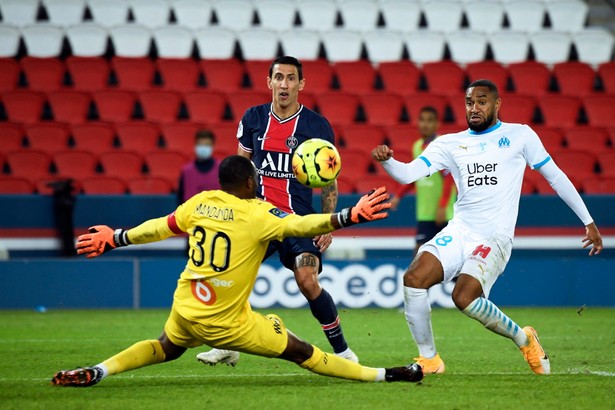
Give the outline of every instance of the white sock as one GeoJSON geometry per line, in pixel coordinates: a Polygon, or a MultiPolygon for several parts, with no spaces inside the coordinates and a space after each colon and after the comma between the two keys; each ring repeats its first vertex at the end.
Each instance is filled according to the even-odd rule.
{"type": "Polygon", "coordinates": [[[108,370],[106,366],[102,363],[99,364],[95,366],[95,367],[99,368],[102,372],[102,375],[101,380],[108,376],[108,370]]]}
{"type": "Polygon", "coordinates": [[[490,301],[480,296],[467,306],[462,312],[468,316],[477,320],[490,330],[505,337],[512,339],[517,346],[520,347],[527,345],[528,341],[526,334],[514,321],[507,316],[494,304],[490,301]]]}
{"type": "Polygon", "coordinates": [[[404,304],[405,316],[412,335],[418,347],[420,355],[426,358],[433,358],[437,353],[435,345],[431,323],[431,307],[428,298],[428,294],[426,289],[420,289],[404,286],[404,304]]]}
{"type": "Polygon", "coordinates": [[[375,381],[380,382],[385,381],[386,371],[384,368],[376,368],[377,372],[378,371],[375,381]]]}

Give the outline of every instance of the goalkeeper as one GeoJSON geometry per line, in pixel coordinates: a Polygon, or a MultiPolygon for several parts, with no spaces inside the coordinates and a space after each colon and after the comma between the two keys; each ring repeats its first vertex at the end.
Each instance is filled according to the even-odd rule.
{"type": "Polygon", "coordinates": [[[157,340],[143,340],[95,366],[57,372],[52,379],[53,385],[83,387],[95,385],[105,377],[150,365],[174,360],[181,356],[187,349],[205,344],[214,348],[227,349],[267,357],[276,357],[290,361],[317,374],[360,381],[417,381],[422,379],[422,371],[419,365],[390,368],[370,368],[322,351],[317,347],[303,341],[286,329],[281,319],[275,315],[264,316],[251,310],[248,300],[269,241],[282,239],[287,236],[313,237],[355,224],[386,218],[386,211],[390,206],[385,188],[381,187],[362,197],[355,206],[333,214],[315,214],[304,216],[286,213],[263,201],[256,199],[256,172],[250,160],[240,156],[230,156],[220,163],[219,176],[221,190],[201,192],[179,206],[175,212],[165,217],[150,220],[130,230],[113,229],[103,225],[94,226],[89,233],[78,237],[77,253],[93,258],[117,247],[159,241],[184,232],[189,234],[189,260],[178,281],[172,308],[162,334],[157,340]]]}

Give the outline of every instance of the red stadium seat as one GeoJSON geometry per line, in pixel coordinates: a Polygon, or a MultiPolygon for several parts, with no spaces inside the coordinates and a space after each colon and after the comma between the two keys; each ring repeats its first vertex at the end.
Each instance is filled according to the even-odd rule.
{"type": "Polygon", "coordinates": [[[41,94],[32,91],[24,90],[14,90],[2,94],[2,102],[8,117],[8,120],[20,123],[33,123],[39,121],[43,110],[44,98],[41,94]]]}
{"type": "Polygon", "coordinates": [[[197,88],[199,77],[199,67],[195,60],[191,59],[166,59],[158,59],[156,63],[159,71],[162,77],[163,84],[165,89],[176,91],[191,91],[197,88]]]}
{"type": "Polygon", "coordinates": [[[361,96],[361,104],[363,107],[369,124],[376,125],[387,126],[397,124],[400,120],[403,105],[403,101],[401,97],[397,95],[386,93],[369,93],[361,96]]]}
{"type": "Polygon", "coordinates": [[[98,161],[95,155],[87,151],[77,150],[70,150],[56,153],[53,159],[58,174],[65,177],[70,177],[76,179],[81,179],[87,177],[95,176],[98,161]]]}
{"type": "Polygon", "coordinates": [[[532,96],[508,94],[501,96],[502,102],[500,110],[500,119],[505,122],[528,124],[532,124],[535,110],[537,105],[536,101],[532,96]]]}
{"type": "Polygon", "coordinates": [[[59,59],[51,58],[24,57],[20,62],[27,79],[29,89],[36,91],[50,91],[59,89],[62,85],[65,71],[65,66],[59,59]]]}
{"type": "Polygon", "coordinates": [[[557,165],[572,179],[578,181],[586,178],[595,176],[594,170],[596,163],[596,157],[588,152],[569,149],[551,153],[552,157],[557,165]]]}
{"type": "Polygon", "coordinates": [[[153,151],[159,148],[160,130],[158,126],[152,123],[142,122],[128,122],[126,123],[118,123],[115,127],[122,149],[125,150],[134,151],[142,153],[153,151]]]}
{"type": "Polygon", "coordinates": [[[408,61],[401,61],[397,62],[385,62],[380,64],[378,68],[380,76],[383,81],[385,90],[389,93],[392,93],[402,95],[412,95],[417,93],[421,74],[419,70],[415,65],[408,61]]]}
{"type": "Polygon", "coordinates": [[[353,179],[349,178],[339,177],[337,178],[337,182],[338,192],[341,194],[350,194],[355,192],[355,187],[353,181],[353,179]]]}
{"type": "Polygon", "coordinates": [[[82,91],[92,91],[101,90],[107,88],[110,71],[109,65],[103,58],[95,57],[80,57],[72,56],[67,58],[66,63],[69,72],[75,89],[82,91]]]}
{"type": "Polygon", "coordinates": [[[316,98],[314,94],[307,92],[302,91],[299,95],[298,101],[303,105],[312,110],[313,110],[316,105],[316,98]]]}
{"type": "Polygon", "coordinates": [[[24,150],[6,153],[6,162],[10,169],[10,175],[13,176],[25,178],[32,182],[48,176],[50,172],[51,158],[46,152],[33,150],[24,150]]]}
{"type": "Polygon", "coordinates": [[[83,193],[89,195],[112,195],[125,194],[127,189],[126,185],[123,180],[115,177],[101,176],[93,176],[95,177],[84,178],[81,182],[83,193]]]}
{"type": "Polygon", "coordinates": [[[149,176],[162,178],[170,183],[173,189],[177,188],[179,177],[183,166],[187,164],[189,160],[183,153],[175,151],[162,151],[149,153],[145,158],[145,161],[149,171],[149,176]]]}
{"type": "MultiPolygon", "coordinates": [[[[406,109],[410,117],[410,122],[417,125],[419,114],[422,108],[428,106],[433,107],[438,112],[438,116],[441,122],[445,113],[447,101],[445,97],[428,94],[420,94],[412,96],[408,96],[404,98],[406,109]]],[[[463,101],[459,101],[458,104],[463,106],[463,101]]]]}
{"type": "Polygon", "coordinates": [[[324,92],[317,95],[317,106],[321,114],[326,117],[331,124],[343,126],[353,124],[356,118],[359,100],[357,96],[353,94],[341,92],[324,92]]]}
{"type": "Polygon", "coordinates": [[[585,194],[615,194],[615,177],[596,177],[585,179],[582,183],[582,189],[585,194]]]}
{"type": "Polygon", "coordinates": [[[207,123],[216,123],[222,120],[224,114],[226,103],[226,98],[224,94],[218,91],[202,90],[185,93],[184,98],[191,121],[207,123]]]}
{"type": "Polygon", "coordinates": [[[568,96],[546,95],[539,98],[539,104],[543,117],[545,125],[553,127],[560,127],[567,128],[576,126],[581,104],[580,100],[575,97],[568,96]]]}
{"type": "Polygon", "coordinates": [[[385,135],[383,128],[374,125],[360,124],[351,124],[343,128],[342,133],[345,144],[345,148],[348,149],[365,152],[368,157],[372,149],[379,145],[384,143],[385,135]]]}
{"type": "Polygon", "coordinates": [[[566,141],[568,148],[583,151],[587,151],[595,155],[597,155],[608,150],[607,144],[608,142],[608,135],[603,129],[590,127],[577,127],[566,130],[566,141]]]}
{"type": "Polygon", "coordinates": [[[430,94],[445,95],[456,95],[464,91],[463,89],[465,74],[463,70],[456,64],[450,61],[439,61],[441,62],[426,63],[421,67],[428,84],[430,94]]]}
{"type": "Polygon", "coordinates": [[[60,122],[73,123],[80,123],[86,121],[91,103],[91,97],[87,94],[82,92],[69,90],[61,90],[48,93],[48,100],[55,120],[60,122]]]}
{"type": "Polygon", "coordinates": [[[80,182],[74,179],[69,176],[57,175],[53,175],[55,176],[43,178],[36,181],[35,186],[36,192],[41,195],[54,195],[54,189],[52,184],[62,181],[66,181],[67,179],[71,179],[72,181],[71,185],[73,189],[72,190],[74,194],[78,194],[81,190],[81,186],[80,182]]]}
{"type": "Polygon", "coordinates": [[[365,194],[372,190],[381,186],[385,186],[388,192],[396,192],[400,184],[395,181],[394,179],[389,176],[381,175],[365,175],[355,181],[355,185],[358,194],[365,194]]]}
{"type": "Polygon", "coordinates": [[[481,61],[483,62],[470,63],[467,65],[466,70],[467,75],[470,82],[482,79],[488,79],[495,83],[500,93],[505,93],[507,89],[508,79],[509,75],[507,69],[500,64],[494,61],[481,61]]]}
{"type": "Polygon", "coordinates": [[[340,174],[341,177],[356,181],[368,174],[370,168],[373,164],[369,154],[361,151],[343,149],[339,149],[342,166],[340,174]]]}
{"type": "Polygon", "coordinates": [[[114,151],[100,154],[100,161],[106,176],[112,176],[122,178],[128,178],[138,177],[142,175],[143,160],[141,156],[134,152],[126,151],[121,151],[113,152],[114,151]]]}
{"type": "Polygon", "coordinates": [[[159,123],[164,122],[175,122],[178,116],[181,102],[181,98],[179,94],[173,91],[155,90],[140,93],[139,98],[144,113],[145,119],[159,123]]]}
{"type": "Polygon", "coordinates": [[[548,68],[543,64],[533,61],[528,61],[526,62],[510,64],[508,68],[509,72],[514,84],[515,93],[537,96],[546,94],[548,90],[551,74],[548,68]]]}
{"type": "Polygon", "coordinates": [[[268,87],[267,79],[270,65],[271,63],[269,60],[265,61],[255,61],[246,61],[244,64],[244,68],[250,79],[251,89],[254,91],[269,93],[271,92],[268,87]]]}
{"type": "Polygon", "coordinates": [[[303,61],[302,64],[304,77],[306,81],[305,91],[316,94],[322,92],[327,92],[331,90],[333,75],[333,70],[330,64],[324,60],[316,60],[312,61],[303,61]]]}
{"type": "Polygon", "coordinates": [[[194,154],[195,138],[197,132],[202,126],[196,123],[182,122],[180,123],[162,124],[161,127],[162,134],[164,138],[166,149],[171,150],[178,151],[191,158],[194,154]]]}
{"type": "Polygon", "coordinates": [[[238,150],[238,142],[237,138],[238,124],[237,122],[222,122],[224,123],[213,124],[209,127],[205,127],[212,131],[216,138],[216,145],[215,150],[232,154],[236,154],[238,150]]]}
{"type": "Polygon", "coordinates": [[[537,191],[533,182],[529,180],[524,178],[522,182],[521,190],[521,194],[524,195],[528,195],[533,194],[537,191]]]}
{"type": "Polygon", "coordinates": [[[598,72],[602,81],[605,90],[607,94],[615,95],[615,62],[606,63],[599,65],[598,72]]]}
{"type": "Polygon", "coordinates": [[[545,149],[549,152],[555,152],[559,151],[563,149],[564,136],[559,129],[541,126],[533,126],[532,128],[537,134],[541,140],[545,149]]]}
{"type": "Polygon", "coordinates": [[[89,123],[71,125],[71,131],[76,150],[81,150],[88,151],[96,155],[113,149],[115,135],[115,131],[111,125],[104,123],[89,122],[89,123]]]}
{"type": "Polygon", "coordinates": [[[97,108],[100,119],[104,121],[117,122],[128,121],[133,115],[136,99],[136,95],[132,92],[121,90],[101,90],[93,93],[94,100],[97,108]]]}
{"type": "Polygon", "coordinates": [[[4,176],[0,176],[0,195],[13,194],[32,194],[34,191],[34,186],[31,181],[27,179],[18,177],[4,176]]]}
{"type": "Polygon", "coordinates": [[[172,186],[168,181],[162,178],[149,176],[147,177],[133,178],[128,181],[128,189],[131,194],[136,195],[166,195],[172,193],[172,186]]]}
{"type": "Polygon", "coordinates": [[[40,150],[45,152],[51,154],[68,149],[68,144],[70,132],[67,126],[59,123],[42,122],[26,126],[26,136],[29,148],[36,150],[40,150]]]}
{"type": "Polygon", "coordinates": [[[265,92],[251,91],[238,91],[228,94],[228,101],[235,120],[238,121],[242,118],[246,110],[250,107],[257,105],[265,104],[271,101],[271,95],[265,92]]]}
{"type": "Polygon", "coordinates": [[[18,63],[14,59],[4,58],[0,58],[0,92],[10,91],[16,88],[18,84],[19,78],[20,68],[18,63]]]}
{"type": "Polygon", "coordinates": [[[599,95],[595,95],[584,98],[584,105],[589,122],[589,124],[595,127],[615,127],[615,96],[599,95]]]}
{"type": "Polygon", "coordinates": [[[151,89],[155,70],[152,60],[148,58],[115,57],[111,60],[111,64],[118,80],[120,89],[127,90],[142,91],[151,89]]]}
{"type": "Polygon", "coordinates": [[[389,147],[395,150],[410,149],[413,143],[420,137],[416,126],[408,124],[398,124],[392,126],[386,127],[385,131],[387,140],[389,147]]]}
{"type": "Polygon", "coordinates": [[[589,65],[579,62],[566,62],[564,63],[555,64],[553,68],[553,73],[559,85],[560,93],[565,95],[578,96],[592,94],[596,75],[593,69],[589,65]]]}
{"type": "Polygon", "coordinates": [[[372,93],[374,90],[376,75],[376,71],[368,61],[361,60],[354,62],[338,62],[333,67],[335,73],[341,90],[359,94],[368,93],[372,93]]]}
{"type": "Polygon", "coordinates": [[[238,90],[242,85],[244,73],[244,67],[238,60],[232,59],[226,60],[200,60],[199,63],[201,69],[205,76],[207,88],[227,92],[238,90]]]}
{"type": "Polygon", "coordinates": [[[615,151],[607,151],[609,152],[604,152],[598,156],[598,160],[602,175],[602,176],[615,177],[615,151]]]}
{"type": "Polygon", "coordinates": [[[24,133],[22,127],[16,124],[7,122],[0,122],[0,137],[1,141],[0,148],[0,152],[8,152],[18,150],[23,147],[23,139],[24,133]]]}
{"type": "Polygon", "coordinates": [[[460,124],[455,124],[445,123],[441,125],[438,129],[438,135],[442,135],[460,132],[468,129],[467,122],[460,124]]]}

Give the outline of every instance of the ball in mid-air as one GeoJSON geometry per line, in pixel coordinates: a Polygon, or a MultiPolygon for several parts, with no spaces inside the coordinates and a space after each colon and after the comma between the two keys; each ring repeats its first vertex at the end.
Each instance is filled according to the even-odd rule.
{"type": "Polygon", "coordinates": [[[293,172],[299,182],[304,185],[311,188],[318,188],[326,186],[334,182],[341,170],[341,159],[339,153],[333,144],[323,139],[314,138],[305,141],[297,148],[292,157],[292,166],[293,172]]]}

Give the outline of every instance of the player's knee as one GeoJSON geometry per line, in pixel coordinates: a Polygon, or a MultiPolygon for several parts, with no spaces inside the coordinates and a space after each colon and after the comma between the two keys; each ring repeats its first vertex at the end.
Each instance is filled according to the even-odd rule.
{"type": "Polygon", "coordinates": [[[467,306],[469,306],[476,297],[468,293],[457,287],[454,288],[452,295],[452,299],[456,307],[462,312],[467,306]]]}
{"type": "Polygon", "coordinates": [[[404,273],[403,280],[404,286],[419,289],[428,289],[430,286],[430,284],[426,277],[419,274],[416,270],[410,268],[404,273]]]}
{"type": "Polygon", "coordinates": [[[320,284],[318,280],[317,273],[313,272],[307,272],[309,273],[299,275],[298,274],[296,278],[297,284],[301,292],[308,300],[312,300],[319,296],[321,292],[321,288],[320,284]]]}

